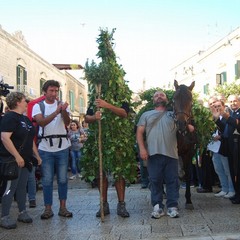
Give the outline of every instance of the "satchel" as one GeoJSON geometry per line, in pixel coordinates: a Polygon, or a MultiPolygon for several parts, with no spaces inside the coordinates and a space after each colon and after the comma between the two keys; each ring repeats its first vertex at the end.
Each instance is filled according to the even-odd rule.
{"type": "Polygon", "coordinates": [[[9,157],[8,158],[5,162],[2,156],[2,158],[0,164],[0,178],[4,180],[13,180],[18,178],[18,174],[19,168],[15,159],[13,156],[9,157]]]}

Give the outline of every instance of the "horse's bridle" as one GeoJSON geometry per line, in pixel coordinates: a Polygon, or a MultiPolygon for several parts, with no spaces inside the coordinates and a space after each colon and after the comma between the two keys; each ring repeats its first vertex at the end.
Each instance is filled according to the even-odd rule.
{"type": "Polygon", "coordinates": [[[176,123],[177,119],[177,115],[179,114],[183,114],[187,116],[186,124],[187,123],[189,123],[189,119],[191,118],[191,115],[190,115],[185,112],[181,111],[175,112],[174,110],[174,120],[176,123]]]}

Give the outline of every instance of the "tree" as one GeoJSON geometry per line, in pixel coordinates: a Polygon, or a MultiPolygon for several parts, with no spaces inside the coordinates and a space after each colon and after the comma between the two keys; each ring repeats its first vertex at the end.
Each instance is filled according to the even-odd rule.
{"type": "Polygon", "coordinates": [[[223,94],[227,99],[228,97],[228,96],[233,94],[240,95],[240,86],[239,81],[235,81],[231,83],[224,83],[223,85],[219,85],[215,88],[215,92],[221,94],[223,94]]]}
{"type": "MultiPolygon", "coordinates": [[[[124,79],[125,72],[120,64],[118,64],[116,60],[116,55],[113,49],[114,43],[113,35],[115,31],[115,28],[110,33],[106,30],[100,29],[100,33],[97,40],[99,52],[95,55],[102,61],[98,64],[94,61],[89,62],[88,59],[85,65],[85,78],[89,85],[89,106],[94,110],[94,101],[97,95],[95,86],[101,83],[101,98],[116,106],[121,107],[123,102],[129,103],[131,109],[131,97],[132,93],[129,88],[124,79]]],[[[136,179],[136,158],[135,149],[134,122],[130,113],[128,118],[121,118],[102,108],[102,130],[103,162],[103,168],[106,172],[110,171],[115,179],[117,179],[121,176],[127,181],[132,182],[136,179]]],[[[89,134],[88,139],[84,145],[83,152],[83,157],[81,160],[82,172],[85,177],[86,178],[91,181],[97,176],[99,167],[98,144],[98,127],[96,122],[89,125],[89,134]]]]}

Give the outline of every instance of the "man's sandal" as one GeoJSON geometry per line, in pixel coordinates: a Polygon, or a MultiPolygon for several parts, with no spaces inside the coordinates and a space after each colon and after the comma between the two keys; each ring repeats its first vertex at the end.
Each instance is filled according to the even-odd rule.
{"type": "Polygon", "coordinates": [[[45,210],[41,216],[41,219],[48,219],[52,217],[53,217],[54,214],[53,213],[51,209],[45,209],[45,210]]]}
{"type": "Polygon", "coordinates": [[[73,216],[72,212],[70,212],[65,208],[60,208],[58,214],[58,215],[63,217],[70,218],[73,216]]]}

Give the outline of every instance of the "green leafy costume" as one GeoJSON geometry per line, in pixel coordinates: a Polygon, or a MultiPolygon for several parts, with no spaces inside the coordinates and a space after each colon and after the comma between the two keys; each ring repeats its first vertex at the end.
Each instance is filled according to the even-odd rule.
{"type": "MultiPolygon", "coordinates": [[[[136,177],[136,160],[135,145],[134,122],[131,112],[129,113],[127,118],[123,118],[119,117],[107,109],[101,109],[102,113],[101,127],[102,129],[102,146],[103,170],[107,173],[111,172],[111,173],[116,180],[122,177],[128,182],[133,182],[136,177]]],[[[96,98],[98,97],[96,91],[96,85],[101,84],[101,94],[100,98],[117,107],[121,107],[123,103],[127,103],[131,109],[131,92],[124,79],[123,80],[125,73],[121,65],[118,65],[115,54],[113,50],[113,35],[115,31],[114,28],[110,34],[107,30],[100,29],[100,34],[97,40],[99,52],[96,54],[102,61],[97,65],[93,60],[90,64],[88,60],[85,65],[85,78],[88,82],[89,86],[89,107],[95,112],[97,110],[94,104],[96,98]]],[[[96,122],[89,124],[89,134],[88,139],[84,145],[83,152],[83,156],[81,160],[82,174],[91,182],[99,173],[98,125],[97,120],[96,122]]]]}

